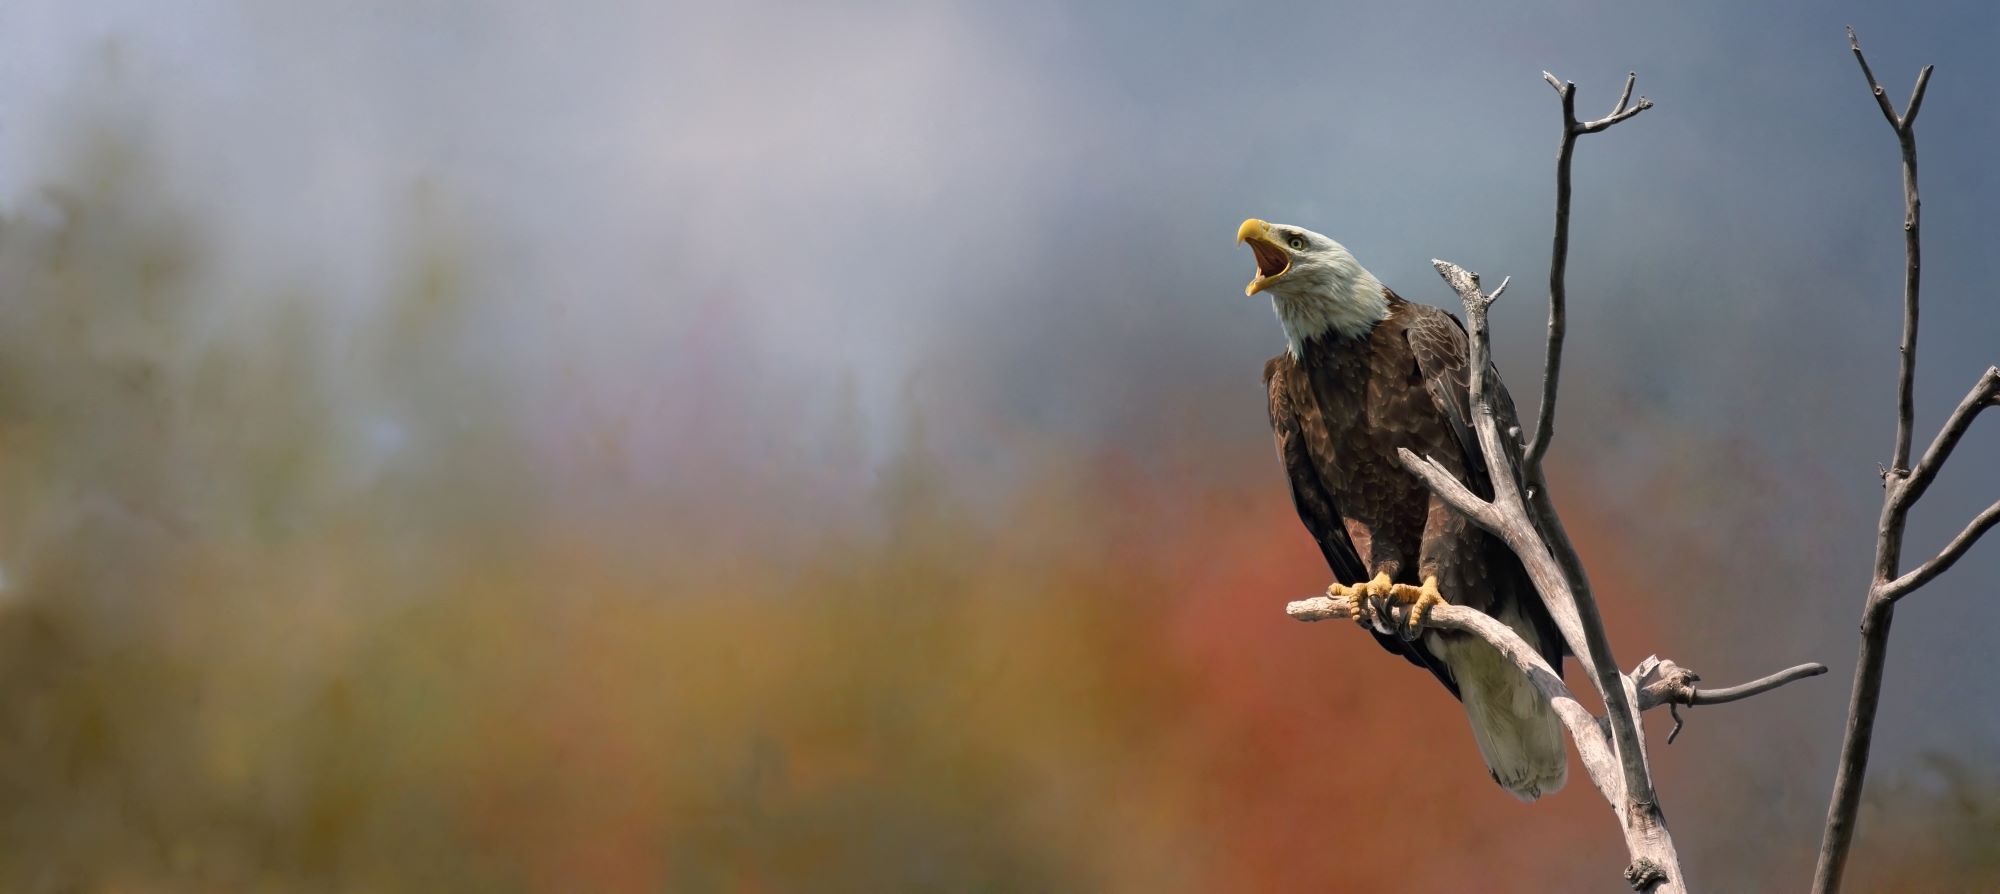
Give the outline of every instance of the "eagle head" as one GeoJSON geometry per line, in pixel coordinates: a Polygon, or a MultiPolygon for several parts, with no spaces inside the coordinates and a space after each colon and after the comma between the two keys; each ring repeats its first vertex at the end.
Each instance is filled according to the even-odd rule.
{"type": "Polygon", "coordinates": [[[1236,241],[1250,245],[1255,257],[1255,270],[1245,292],[1246,296],[1268,291],[1295,357],[1306,340],[1330,333],[1351,337],[1363,334],[1388,316],[1387,294],[1380,281],[1362,267],[1345,247],[1332,239],[1302,227],[1270,223],[1253,217],[1240,224],[1236,241]]]}

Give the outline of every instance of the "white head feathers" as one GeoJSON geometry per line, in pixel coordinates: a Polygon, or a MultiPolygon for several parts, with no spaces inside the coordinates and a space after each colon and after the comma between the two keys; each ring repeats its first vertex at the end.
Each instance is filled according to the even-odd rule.
{"type": "Polygon", "coordinates": [[[1246,289],[1246,294],[1268,291],[1294,357],[1301,355],[1305,341],[1330,333],[1348,337],[1361,336],[1389,315],[1386,289],[1337,241],[1303,228],[1250,219],[1239,228],[1239,242],[1250,244],[1256,256],[1257,273],[1246,289]]]}

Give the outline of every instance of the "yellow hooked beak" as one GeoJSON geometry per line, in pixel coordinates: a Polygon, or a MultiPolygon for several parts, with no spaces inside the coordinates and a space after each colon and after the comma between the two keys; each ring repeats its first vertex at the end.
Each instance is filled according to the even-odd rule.
{"type": "Polygon", "coordinates": [[[1238,229],[1237,242],[1250,244],[1255,256],[1256,270],[1245,291],[1246,296],[1253,296],[1269,287],[1271,283],[1285,274],[1291,266],[1291,256],[1271,226],[1261,219],[1252,218],[1244,221],[1238,229]]]}

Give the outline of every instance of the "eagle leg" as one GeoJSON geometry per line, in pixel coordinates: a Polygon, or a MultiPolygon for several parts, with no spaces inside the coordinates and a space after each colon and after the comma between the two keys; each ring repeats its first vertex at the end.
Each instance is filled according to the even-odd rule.
{"type": "Polygon", "coordinates": [[[1437,585],[1437,577],[1428,575],[1421,587],[1395,583],[1384,596],[1370,599],[1376,603],[1372,608],[1375,616],[1389,618],[1403,640],[1412,641],[1420,636],[1430,609],[1445,602],[1437,585]]]}
{"type": "Polygon", "coordinates": [[[1387,616],[1378,614],[1377,608],[1384,605],[1398,585],[1393,583],[1389,574],[1385,571],[1379,573],[1371,580],[1361,584],[1350,586],[1336,582],[1327,588],[1328,596],[1343,599],[1349,607],[1351,618],[1364,629],[1377,629],[1388,632],[1381,619],[1387,616]]]}

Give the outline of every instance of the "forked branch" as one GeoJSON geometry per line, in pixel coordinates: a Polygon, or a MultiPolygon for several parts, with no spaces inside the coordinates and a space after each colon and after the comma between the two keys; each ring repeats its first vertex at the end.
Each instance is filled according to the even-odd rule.
{"type": "Polygon", "coordinates": [[[1841,751],[1812,888],[1818,894],[1832,894],[1839,889],[1854,835],[1880,697],[1890,631],[1897,602],[1947,570],[2000,520],[2000,501],[1979,514],[1935,556],[1908,573],[1899,573],[1908,512],[1925,493],[1976,416],[2000,400],[2000,369],[1989,368],[1949,417],[1913,470],[1909,465],[1914,420],[1913,389],[1918,329],[1921,262],[1920,214],[1914,126],[1933,68],[1921,68],[1904,111],[1898,114],[1870,68],[1852,28],[1847,29],[1850,46],[1875,101],[1897,137],[1902,163],[1905,251],[1904,308],[1898,388],[1897,425],[1891,463],[1884,475],[1883,507],[1878,525],[1874,573],[1864,601],[1859,654],[1841,751]]]}
{"type": "Polygon", "coordinates": [[[1564,122],[1557,163],[1556,209],[1550,271],[1550,309],[1542,391],[1533,430],[1527,436],[1523,471],[1532,489],[1542,484],[1541,465],[1553,436],[1555,407],[1561,369],[1562,349],[1566,331],[1566,266],[1568,250],[1572,159],[1577,138],[1583,134],[1596,133],[1635,116],[1654,105],[1642,95],[1636,104],[1629,104],[1637,73],[1630,73],[1613,111],[1603,118],[1587,122],[1578,121],[1575,110],[1575,85],[1545,71],[1542,76],[1559,95],[1564,122]]]}
{"type": "Polygon", "coordinates": [[[1904,113],[1898,114],[1868,64],[1851,25],[1846,30],[1852,52],[1882,113],[1896,134],[1901,151],[1906,212],[1904,222],[1906,257],[1904,293],[1904,320],[1898,394],[1898,425],[1890,475],[1894,477],[1907,473],[1913,424],[1913,386],[1918,324],[1918,296],[1921,269],[1920,234],[1920,203],[1918,195],[1915,139],[1913,129],[1933,68],[1927,64],[1919,71],[1904,113]]]}

